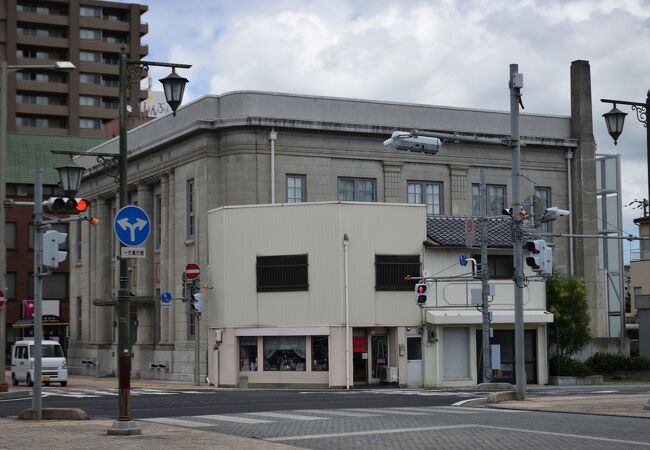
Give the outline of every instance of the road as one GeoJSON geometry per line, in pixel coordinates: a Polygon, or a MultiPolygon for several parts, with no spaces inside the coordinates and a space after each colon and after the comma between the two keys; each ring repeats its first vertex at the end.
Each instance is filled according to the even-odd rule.
{"type": "MultiPolygon", "coordinates": [[[[149,423],[167,426],[172,430],[189,429],[206,433],[219,433],[263,440],[302,448],[331,449],[345,448],[404,449],[432,448],[459,449],[472,448],[529,449],[621,449],[650,447],[650,430],[645,419],[590,415],[490,409],[490,408],[453,406],[458,402],[487,395],[484,391],[437,391],[389,389],[340,391],[336,390],[229,390],[225,389],[211,390],[134,388],[132,398],[132,414],[144,427],[149,423]]],[[[49,387],[44,389],[43,407],[80,407],[96,418],[114,418],[117,406],[115,389],[77,387],[73,389],[49,387]]],[[[583,395],[602,395],[604,391],[616,395],[619,390],[627,392],[649,392],[647,385],[621,387],[595,386],[560,389],[532,388],[529,395],[555,395],[559,392],[583,395]]],[[[30,406],[30,400],[0,401],[0,416],[12,416],[30,406]]]]}

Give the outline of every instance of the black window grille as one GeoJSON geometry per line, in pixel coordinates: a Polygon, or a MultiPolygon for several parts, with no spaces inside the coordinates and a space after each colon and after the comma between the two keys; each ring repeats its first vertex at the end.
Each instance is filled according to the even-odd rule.
{"type": "Polygon", "coordinates": [[[406,276],[416,277],[420,277],[420,259],[419,255],[375,255],[376,285],[376,290],[393,291],[403,291],[413,290],[417,280],[406,280],[406,276]]]}
{"type": "Polygon", "coordinates": [[[256,269],[257,277],[257,292],[283,291],[304,291],[308,290],[308,254],[295,255],[258,256],[256,269]]]}

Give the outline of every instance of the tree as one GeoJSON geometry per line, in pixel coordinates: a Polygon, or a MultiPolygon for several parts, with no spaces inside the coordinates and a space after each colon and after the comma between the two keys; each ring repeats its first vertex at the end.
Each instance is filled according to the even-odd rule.
{"type": "Polygon", "coordinates": [[[554,315],[554,326],[550,328],[555,336],[551,341],[555,346],[557,337],[555,333],[559,332],[559,346],[556,350],[561,358],[569,357],[584,347],[591,337],[591,331],[589,325],[590,319],[588,311],[587,291],[583,279],[554,271],[547,281],[546,288],[547,309],[554,315]]]}

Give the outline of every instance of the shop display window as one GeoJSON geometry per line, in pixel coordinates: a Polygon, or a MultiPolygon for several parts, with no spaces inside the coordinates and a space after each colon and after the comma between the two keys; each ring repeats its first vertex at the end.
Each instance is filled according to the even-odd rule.
{"type": "Polygon", "coordinates": [[[257,371],[258,366],[257,361],[257,337],[240,337],[240,371],[257,371]]]}
{"type": "Polygon", "coordinates": [[[306,340],[305,336],[265,336],[263,345],[264,349],[264,371],[306,371],[306,340]]]}
{"type": "Polygon", "coordinates": [[[312,371],[328,371],[328,336],[312,336],[311,340],[312,344],[311,346],[312,352],[312,371]]]}

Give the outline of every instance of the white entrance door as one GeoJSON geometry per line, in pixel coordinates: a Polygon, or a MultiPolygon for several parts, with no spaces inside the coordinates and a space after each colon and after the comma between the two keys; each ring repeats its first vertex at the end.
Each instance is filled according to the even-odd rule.
{"type": "Polygon", "coordinates": [[[408,387],[423,387],[422,349],[422,336],[407,336],[407,375],[406,379],[408,387]]]}

